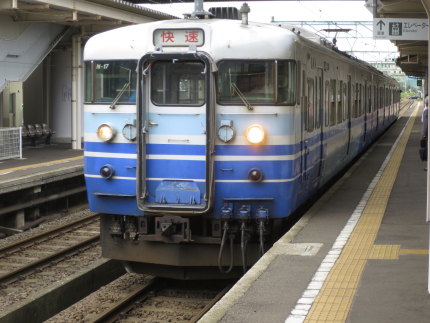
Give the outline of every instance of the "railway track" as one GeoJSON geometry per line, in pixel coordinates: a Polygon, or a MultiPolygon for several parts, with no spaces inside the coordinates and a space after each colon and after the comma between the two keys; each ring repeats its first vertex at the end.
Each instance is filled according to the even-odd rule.
{"type": "Polygon", "coordinates": [[[203,282],[193,281],[175,281],[163,279],[157,277],[134,274],[126,274],[107,286],[56,316],[47,321],[53,323],[68,321],[105,322],[197,322],[232,286],[232,281],[207,281],[203,282]]]}
{"type": "MultiPolygon", "coordinates": [[[[52,295],[42,300],[33,300],[27,305],[29,299],[37,298],[41,290],[54,290],[63,286],[63,282],[75,275],[77,271],[88,263],[99,261],[101,252],[98,242],[99,237],[98,218],[96,214],[85,218],[0,248],[0,312],[7,313],[4,316],[0,315],[0,322],[15,322],[33,313],[35,307],[51,306],[52,295]],[[15,308],[20,313],[8,312],[10,308],[15,308]]],[[[99,290],[93,293],[102,295],[99,303],[88,302],[83,296],[69,301],[68,306],[82,308],[81,302],[88,307],[80,314],[73,313],[73,318],[62,319],[58,321],[83,321],[106,322],[126,319],[136,320],[140,322],[162,320],[193,322],[197,321],[227,290],[217,282],[205,286],[191,285],[187,282],[174,282],[150,276],[127,274],[120,277],[114,288],[106,281],[99,290]]],[[[62,310],[60,309],[47,316],[41,316],[33,322],[41,322],[47,319],[55,321],[55,317],[48,318],[62,310]]],[[[56,294],[70,297],[70,292],[61,291],[56,294]]],[[[85,288],[75,284],[75,289],[85,288]]]]}
{"type": "Polygon", "coordinates": [[[41,322],[55,314],[115,279],[124,272],[120,265],[101,258],[101,249],[99,243],[99,223],[98,214],[93,214],[25,239],[0,248],[0,322],[14,322],[21,321],[30,315],[33,322],[41,322]]]}
{"type": "Polygon", "coordinates": [[[37,268],[71,255],[81,249],[86,248],[92,245],[96,245],[99,239],[99,223],[98,214],[89,216],[37,235],[4,247],[0,249],[0,284],[5,285],[9,281],[14,281],[21,275],[25,275],[32,271],[37,270],[37,268]]]}
{"type": "Polygon", "coordinates": [[[404,102],[403,102],[400,108],[400,116],[402,116],[405,112],[406,111],[410,108],[412,107],[415,102],[415,100],[408,100],[404,102]]]}

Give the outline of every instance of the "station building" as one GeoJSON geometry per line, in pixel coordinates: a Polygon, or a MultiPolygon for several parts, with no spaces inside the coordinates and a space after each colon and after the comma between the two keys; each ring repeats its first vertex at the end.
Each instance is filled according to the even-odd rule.
{"type": "Polygon", "coordinates": [[[173,16],[139,6],[131,2],[116,0],[43,0],[0,0],[0,127],[17,127],[30,124],[46,124],[55,131],[51,141],[55,143],[69,145],[74,149],[82,149],[82,119],[81,115],[83,83],[83,64],[82,57],[83,47],[87,39],[97,33],[127,25],[174,18],[173,16]]]}

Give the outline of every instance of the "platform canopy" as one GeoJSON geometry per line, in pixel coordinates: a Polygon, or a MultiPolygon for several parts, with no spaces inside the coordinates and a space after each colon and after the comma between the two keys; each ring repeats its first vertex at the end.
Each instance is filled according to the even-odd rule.
{"type": "MultiPolygon", "coordinates": [[[[423,4],[426,1],[416,0],[366,0],[366,5],[373,13],[375,18],[379,18],[383,19],[390,18],[395,18],[400,21],[403,19],[411,19],[407,21],[418,22],[424,20],[428,27],[427,13],[423,4]]],[[[400,54],[396,64],[408,75],[413,76],[422,77],[426,76],[428,61],[428,35],[426,36],[427,40],[412,40],[408,39],[398,40],[391,40],[397,47],[400,54]]]]}
{"type": "Polygon", "coordinates": [[[149,22],[164,19],[171,19],[176,17],[128,2],[119,0],[0,0],[0,93],[8,82],[24,82],[40,63],[62,39],[70,39],[70,35],[77,33],[85,37],[104,31],[126,25],[149,22]]]}
{"type": "Polygon", "coordinates": [[[126,25],[164,19],[176,18],[174,16],[139,6],[132,2],[119,0],[19,0],[0,0],[0,14],[12,17],[15,22],[47,22],[61,24],[82,26],[87,25],[97,26],[104,25],[126,25]]]}

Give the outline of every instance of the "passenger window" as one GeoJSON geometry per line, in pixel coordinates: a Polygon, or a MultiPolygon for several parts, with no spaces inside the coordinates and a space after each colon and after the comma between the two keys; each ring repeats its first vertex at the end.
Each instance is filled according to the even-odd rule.
{"type": "Polygon", "coordinates": [[[372,89],[370,85],[368,88],[368,92],[367,96],[368,100],[368,111],[366,112],[371,113],[372,111],[372,107],[371,109],[372,101],[372,89]]]}
{"type": "Polygon", "coordinates": [[[315,114],[314,112],[315,118],[315,128],[318,129],[320,128],[321,124],[320,125],[321,119],[321,114],[320,110],[322,101],[321,95],[322,91],[322,78],[320,77],[316,78],[315,79],[316,88],[315,99],[315,114]]]}
{"type": "Polygon", "coordinates": [[[339,86],[337,90],[337,123],[341,123],[343,119],[343,97],[342,93],[343,85],[343,81],[339,81],[339,86]]]}
{"type": "Polygon", "coordinates": [[[343,105],[343,120],[345,121],[347,118],[348,110],[347,112],[348,107],[347,102],[347,87],[345,83],[344,82],[342,87],[343,105]]]}
{"type": "Polygon", "coordinates": [[[294,61],[278,61],[277,76],[278,81],[277,92],[277,96],[276,103],[285,104],[294,104],[295,100],[296,78],[296,67],[294,61]]]}
{"type": "Polygon", "coordinates": [[[329,125],[332,126],[336,124],[336,80],[331,80],[330,96],[329,109],[329,125]]]}
{"type": "Polygon", "coordinates": [[[362,116],[363,114],[363,95],[362,84],[359,84],[358,97],[358,116],[362,116]]]}
{"type": "Polygon", "coordinates": [[[325,83],[325,94],[324,99],[325,97],[324,104],[324,109],[325,121],[325,125],[326,127],[329,126],[330,120],[330,83],[331,82],[327,81],[325,83]]]}
{"type": "Polygon", "coordinates": [[[314,82],[313,78],[309,78],[307,82],[307,95],[306,114],[307,118],[306,119],[306,130],[311,133],[314,129],[314,111],[315,107],[314,94],[314,82]]]}
{"type": "Polygon", "coordinates": [[[352,117],[355,118],[357,118],[359,115],[359,88],[358,84],[355,84],[353,96],[354,100],[353,105],[353,113],[352,117]]]}

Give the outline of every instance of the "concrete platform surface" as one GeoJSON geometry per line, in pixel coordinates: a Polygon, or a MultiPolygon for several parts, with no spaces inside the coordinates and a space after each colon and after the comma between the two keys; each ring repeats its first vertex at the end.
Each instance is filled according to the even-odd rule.
{"type": "Polygon", "coordinates": [[[0,161],[0,194],[6,193],[59,180],[76,176],[83,175],[83,150],[73,150],[60,145],[51,144],[53,145],[39,145],[35,147],[24,147],[23,152],[23,158],[11,159],[0,161]]]}
{"type": "Polygon", "coordinates": [[[426,220],[426,172],[418,154],[421,125],[421,105],[413,105],[369,150],[304,216],[289,233],[283,236],[199,322],[285,322],[289,323],[304,322],[430,322],[430,299],[428,287],[428,271],[429,225],[426,220]]]}

